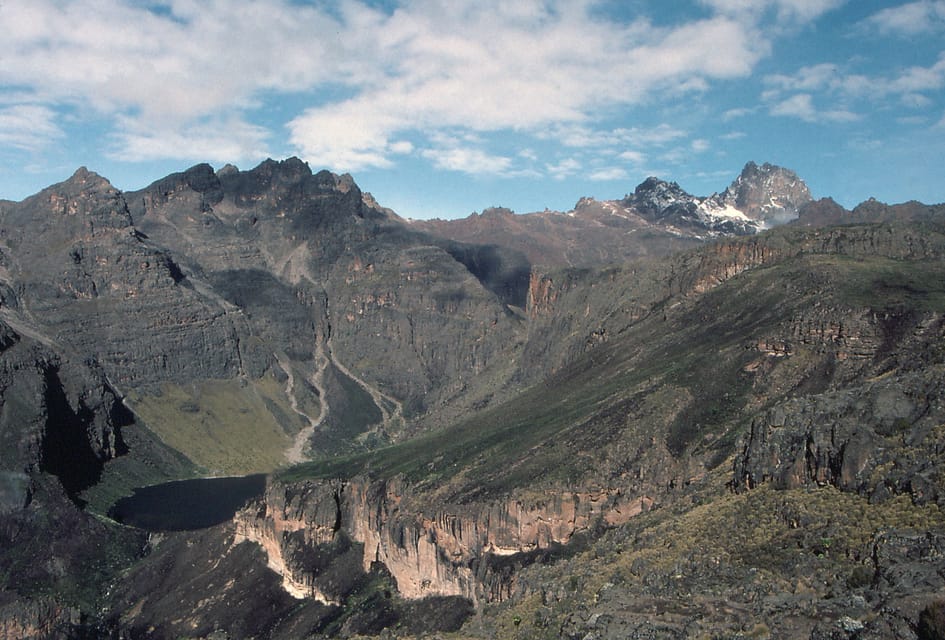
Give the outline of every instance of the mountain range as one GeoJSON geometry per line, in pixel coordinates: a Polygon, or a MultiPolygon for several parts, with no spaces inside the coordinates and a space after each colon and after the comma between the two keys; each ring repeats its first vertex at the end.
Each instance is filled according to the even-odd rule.
{"type": "Polygon", "coordinates": [[[675,637],[934,638],[945,632],[945,251],[945,205],[864,203],[848,212],[830,199],[814,200],[801,178],[780,166],[749,163],[722,193],[694,197],[675,183],[650,177],[619,201],[582,198],[571,211],[518,214],[495,207],[461,220],[411,221],[385,208],[346,175],[316,172],[295,157],[246,170],[202,164],[127,193],[87,169],[20,202],[0,201],[0,636],[14,638],[296,638],[383,636],[627,638],[675,637]],[[143,487],[182,479],[267,473],[266,489],[222,524],[174,533],[116,523],[116,503],[143,487]]]}

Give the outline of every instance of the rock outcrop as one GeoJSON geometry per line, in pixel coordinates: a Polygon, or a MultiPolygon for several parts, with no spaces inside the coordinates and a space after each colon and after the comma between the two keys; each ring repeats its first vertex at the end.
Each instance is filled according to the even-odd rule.
{"type": "Polygon", "coordinates": [[[761,221],[767,227],[781,225],[797,218],[801,209],[812,200],[809,188],[793,171],[767,163],[760,165],[749,161],[740,174],[726,190],[714,197],[720,204],[730,206],[744,213],[749,219],[761,221]]]}
{"type": "Polygon", "coordinates": [[[333,544],[338,536],[347,536],[364,547],[362,560],[365,571],[380,562],[392,576],[401,595],[409,599],[433,596],[461,596],[476,602],[496,602],[508,598],[513,593],[514,575],[493,568],[512,557],[527,560],[528,554],[566,544],[593,529],[621,524],[650,507],[654,501],[645,496],[631,497],[616,491],[561,492],[527,498],[516,498],[480,505],[419,505],[403,482],[356,479],[348,482],[328,481],[270,485],[263,500],[238,513],[236,541],[250,540],[261,545],[268,555],[270,567],[282,574],[287,591],[299,597],[310,596],[331,603],[336,595],[328,592],[316,570],[294,561],[300,545],[312,549],[333,544]]]}
{"type": "Polygon", "coordinates": [[[884,500],[895,494],[908,493],[917,504],[929,502],[945,504],[945,492],[936,470],[941,466],[945,444],[945,371],[938,369],[934,374],[901,374],[883,378],[852,389],[793,399],[779,404],[753,420],[736,459],[733,484],[738,489],[749,489],[767,481],[785,489],[829,484],[846,491],[861,493],[875,500],[884,500]]]}

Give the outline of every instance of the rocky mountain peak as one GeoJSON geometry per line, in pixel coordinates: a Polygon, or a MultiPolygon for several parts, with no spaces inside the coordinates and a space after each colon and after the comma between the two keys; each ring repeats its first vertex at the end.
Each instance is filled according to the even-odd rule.
{"type": "Polygon", "coordinates": [[[131,226],[132,222],[122,195],[108,180],[84,167],[80,167],[70,178],[47,188],[22,202],[19,207],[13,207],[4,214],[2,221],[11,233],[35,236],[49,232],[55,236],[65,238],[77,235],[94,235],[103,230],[124,229],[131,226]]]}
{"type": "Polygon", "coordinates": [[[217,171],[217,177],[231,175],[239,172],[239,169],[235,165],[227,163],[217,171]]]}
{"type": "Polygon", "coordinates": [[[40,193],[58,193],[64,196],[100,197],[113,198],[120,193],[107,179],[83,166],[75,171],[71,177],[64,181],[48,188],[40,193]]]}
{"type": "Polygon", "coordinates": [[[668,182],[657,177],[651,176],[637,186],[632,197],[633,204],[642,214],[659,215],[670,209],[680,206],[686,207],[694,198],[683,189],[675,182],[668,182]]]}
{"type": "Polygon", "coordinates": [[[762,221],[768,226],[782,224],[797,218],[799,209],[813,199],[806,184],[791,170],[767,163],[759,165],[749,160],[740,174],[725,191],[717,197],[721,204],[732,207],[742,212],[749,218],[762,221]]]}

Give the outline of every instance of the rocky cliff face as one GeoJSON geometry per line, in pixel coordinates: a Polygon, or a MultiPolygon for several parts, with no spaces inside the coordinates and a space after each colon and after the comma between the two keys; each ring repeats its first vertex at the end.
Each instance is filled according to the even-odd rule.
{"type": "MultiPolygon", "coordinates": [[[[905,260],[936,261],[945,255],[938,230],[928,233],[913,227],[892,225],[851,227],[804,231],[787,228],[756,237],[720,240],[701,249],[681,253],[663,261],[633,264],[598,271],[574,269],[533,273],[529,288],[527,313],[531,319],[524,360],[533,364],[540,362],[545,370],[554,370],[654,313],[663,313],[664,306],[675,297],[675,304],[693,300],[744,272],[802,256],[840,256],[856,260],[877,257],[905,260]]],[[[808,328],[797,327],[796,332],[842,332],[842,315],[826,314],[821,310],[812,314],[808,328]]],[[[846,336],[838,339],[847,342],[854,351],[853,339],[846,336]]]]}
{"type": "Polygon", "coordinates": [[[236,376],[240,369],[238,338],[224,308],[196,292],[166,250],[157,247],[135,230],[123,196],[102,178],[81,168],[67,181],[3,210],[0,226],[4,266],[3,281],[13,295],[4,301],[9,313],[16,315],[17,326],[29,327],[58,348],[98,362],[119,388],[146,386],[170,379],[187,380],[236,376]],[[180,358],[181,353],[200,354],[193,358],[180,358]]]}
{"type": "MultiPolygon", "coordinates": [[[[833,485],[843,490],[861,493],[875,500],[884,500],[895,494],[909,494],[918,505],[928,502],[941,504],[944,498],[935,466],[943,446],[943,418],[945,414],[945,380],[940,369],[933,374],[898,374],[851,389],[790,400],[774,407],[752,421],[735,463],[735,487],[749,489],[767,481],[780,488],[833,485]]],[[[935,340],[941,340],[941,319],[938,320],[935,340]]]]}
{"type": "Polygon", "coordinates": [[[296,560],[307,555],[299,552],[299,546],[315,549],[332,545],[338,536],[347,536],[363,546],[362,562],[365,571],[380,562],[395,580],[399,592],[408,599],[432,596],[461,596],[476,602],[496,602],[508,598],[513,591],[514,575],[501,571],[501,565],[516,559],[527,562],[527,554],[570,543],[575,537],[599,527],[619,525],[652,506],[653,500],[645,496],[627,496],[615,491],[566,492],[545,494],[480,505],[443,505],[439,507],[417,504],[409,489],[400,481],[372,482],[362,478],[346,482],[334,481],[270,486],[263,500],[238,514],[236,540],[257,542],[267,553],[270,567],[282,575],[286,589],[294,595],[334,602],[338,594],[332,594],[318,571],[296,560]]]}
{"type": "MultiPolygon", "coordinates": [[[[87,612],[94,609],[112,573],[136,557],[142,545],[139,533],[121,531],[78,509],[84,505],[83,492],[99,481],[107,462],[128,453],[123,432],[137,425],[100,367],[76,360],[27,332],[12,329],[21,319],[14,306],[0,309],[0,427],[0,631],[0,638],[79,638],[85,626],[87,612]]],[[[8,290],[4,292],[4,306],[14,302],[8,290]]]]}
{"type": "MultiPolygon", "coordinates": [[[[399,219],[360,190],[350,176],[338,176],[325,171],[314,174],[302,161],[292,159],[281,162],[268,161],[247,172],[229,168],[216,173],[207,165],[199,165],[127,196],[135,223],[153,240],[171,248],[192,279],[206,281],[230,306],[241,310],[247,329],[240,331],[260,338],[282,353],[280,359],[296,378],[319,379],[330,365],[367,393],[383,418],[383,433],[396,437],[403,428],[403,414],[414,416],[441,409],[445,403],[479,402],[490,392],[475,385],[484,371],[496,375],[510,346],[518,342],[521,326],[505,304],[523,295],[524,284],[515,285],[516,271],[505,277],[481,251],[456,245],[445,247],[422,234],[407,230],[399,219]]],[[[324,388],[308,404],[328,401],[324,388]]],[[[294,392],[301,395],[305,387],[294,385],[294,392]]],[[[261,371],[273,363],[260,362],[261,371]]]]}
{"type": "Polygon", "coordinates": [[[74,499],[97,481],[106,462],[125,451],[121,430],[133,422],[133,417],[100,370],[73,362],[32,339],[18,334],[5,323],[0,322],[5,344],[0,362],[0,436],[3,447],[0,462],[9,475],[4,508],[15,510],[29,504],[29,474],[41,471],[57,476],[68,495],[74,499]],[[19,476],[23,482],[13,482],[19,476]]]}
{"type": "MultiPolygon", "coordinates": [[[[522,246],[475,246],[431,236],[381,208],[351,180],[288,159],[244,171],[200,165],[127,195],[86,170],[22,203],[0,202],[0,626],[12,633],[173,637],[291,637],[377,634],[420,615],[433,619],[455,610],[451,624],[410,633],[457,628],[477,602],[486,622],[470,635],[521,636],[733,635],[777,628],[811,639],[912,629],[939,585],[945,371],[945,235],[934,210],[864,205],[865,217],[920,211],[912,223],[777,229],[736,239],[730,235],[779,221],[808,196],[788,171],[750,165],[724,195],[693,200],[676,185],[648,180],[638,204],[582,199],[572,215],[549,212],[523,222],[506,210],[477,216],[494,232],[520,226],[520,239],[560,218],[611,242],[596,253],[578,241],[551,242],[566,268],[535,269],[522,246]],[[144,536],[81,511],[84,501],[159,479],[171,456],[124,405],[124,392],[163,423],[181,426],[186,453],[207,442],[255,451],[273,425],[277,460],[303,461],[309,450],[344,453],[278,473],[265,494],[228,526],[192,535],[144,536]],[[701,247],[679,254],[603,268],[586,266],[627,255],[614,238],[654,239],[639,256],[662,253],[670,236],[701,247]],[[210,420],[246,428],[204,432],[210,420]]],[[[804,205],[829,217],[830,203],[804,205]]]]}

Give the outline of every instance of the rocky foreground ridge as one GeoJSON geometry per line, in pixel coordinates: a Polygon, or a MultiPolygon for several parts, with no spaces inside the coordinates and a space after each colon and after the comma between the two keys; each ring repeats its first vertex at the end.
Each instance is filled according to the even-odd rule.
{"type": "Polygon", "coordinates": [[[350,177],[315,172],[294,158],[245,171],[201,165],[126,194],[85,170],[21,203],[0,202],[0,627],[6,635],[51,638],[297,638],[451,634],[455,637],[933,637],[945,594],[942,454],[945,450],[945,237],[941,206],[865,204],[849,213],[815,200],[789,170],[751,164],[722,195],[693,199],[671,183],[648,181],[623,203],[586,201],[562,219],[604,230],[612,243],[597,251],[549,223],[534,246],[565,248],[557,265],[538,266],[521,242],[542,218],[495,211],[475,218],[496,231],[519,225],[509,244],[473,242],[405,222],[361,191],[350,177]],[[102,516],[114,499],[144,485],[195,474],[272,470],[266,493],[226,524],[197,532],[151,533],[120,526],[102,516]],[[706,228],[710,208],[724,220],[750,223],[706,228]]]}

